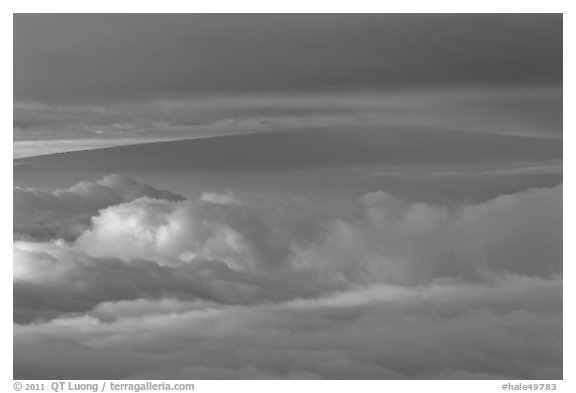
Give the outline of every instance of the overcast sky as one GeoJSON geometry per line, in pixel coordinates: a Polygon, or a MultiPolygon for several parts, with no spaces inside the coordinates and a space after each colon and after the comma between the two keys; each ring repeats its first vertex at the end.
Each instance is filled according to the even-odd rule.
{"type": "Polygon", "coordinates": [[[306,126],[359,125],[368,120],[373,125],[423,125],[479,131],[555,135],[561,134],[562,67],[562,18],[560,14],[456,14],[240,15],[148,14],[127,15],[117,14],[51,15],[17,14],[14,18],[14,141],[58,140],[47,145],[15,144],[16,157],[62,150],[130,143],[134,140],[153,140],[284,129],[306,126]]]}
{"type": "Polygon", "coordinates": [[[282,15],[97,15],[15,15],[14,31],[15,99],[53,102],[87,100],[118,100],[218,93],[234,93],[372,90],[378,91],[401,88],[506,85],[562,84],[562,22],[560,14],[532,15],[282,15]]]}

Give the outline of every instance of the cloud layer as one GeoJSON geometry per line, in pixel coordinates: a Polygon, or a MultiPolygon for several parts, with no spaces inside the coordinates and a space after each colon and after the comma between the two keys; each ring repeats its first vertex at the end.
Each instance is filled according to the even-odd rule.
{"type": "Polygon", "coordinates": [[[205,378],[333,378],[356,379],[423,378],[480,378],[549,379],[562,378],[562,186],[502,196],[482,203],[445,207],[405,202],[381,190],[330,208],[331,215],[306,214],[279,202],[263,203],[230,194],[205,193],[199,200],[189,200],[115,174],[96,182],[83,182],[67,190],[14,189],[14,341],[14,378],[205,378]]]}
{"type": "Polygon", "coordinates": [[[14,187],[13,195],[14,205],[13,226],[15,234],[29,236],[40,239],[63,238],[67,239],[76,236],[84,230],[86,221],[100,209],[117,204],[134,200],[145,196],[170,200],[183,199],[180,196],[167,191],[158,190],[149,185],[139,183],[127,177],[118,175],[109,175],[96,182],[81,182],[66,190],[59,190],[51,191],[29,188],[14,187]]]}
{"type": "Polygon", "coordinates": [[[192,302],[183,303],[175,300],[102,303],[87,315],[16,327],[15,332],[15,378],[158,378],[199,379],[256,378],[403,379],[422,378],[426,379],[509,378],[557,379],[562,377],[561,281],[512,277],[489,286],[445,284],[416,288],[378,286],[314,300],[298,300],[278,304],[247,307],[210,307],[192,302]]]}

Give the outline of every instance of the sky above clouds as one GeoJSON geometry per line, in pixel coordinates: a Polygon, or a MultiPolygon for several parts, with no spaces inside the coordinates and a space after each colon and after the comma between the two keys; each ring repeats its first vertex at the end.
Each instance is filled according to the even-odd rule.
{"type": "Polygon", "coordinates": [[[366,89],[379,91],[393,88],[509,85],[562,84],[562,19],[560,14],[472,15],[385,15],[185,15],[97,15],[15,15],[15,100],[79,101],[140,99],[212,93],[298,92],[366,89]]]}
{"type": "Polygon", "coordinates": [[[557,137],[561,134],[562,68],[562,20],[560,15],[392,15],[176,15],[21,15],[14,16],[14,124],[15,158],[99,146],[90,139],[103,140],[100,146],[148,141],[339,125],[355,128],[366,124],[428,126],[485,132],[534,134],[557,137]],[[50,139],[49,150],[37,141],[50,139]]]}

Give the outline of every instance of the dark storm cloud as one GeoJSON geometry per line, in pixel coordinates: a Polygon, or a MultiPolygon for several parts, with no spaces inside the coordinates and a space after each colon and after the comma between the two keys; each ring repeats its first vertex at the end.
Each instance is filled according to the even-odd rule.
{"type": "Polygon", "coordinates": [[[420,86],[445,86],[562,84],[562,18],[561,14],[531,15],[512,14],[506,15],[401,15],[397,14],[361,15],[37,15],[21,15],[14,16],[14,95],[16,100],[49,100],[106,99],[118,100],[127,98],[168,96],[212,92],[242,93],[260,91],[299,91],[402,88],[420,86]]]}

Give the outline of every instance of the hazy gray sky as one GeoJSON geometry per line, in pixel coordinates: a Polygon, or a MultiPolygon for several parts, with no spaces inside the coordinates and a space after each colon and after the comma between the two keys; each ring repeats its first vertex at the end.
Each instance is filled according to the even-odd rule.
{"type": "Polygon", "coordinates": [[[558,14],[335,14],[331,15],[121,14],[17,14],[14,18],[14,157],[148,141],[253,132],[340,126],[352,129],[368,126],[421,126],[471,131],[561,137],[562,128],[562,16],[558,14]]]}
{"type": "MultiPolygon", "coordinates": [[[[151,15],[59,14],[53,15],[15,15],[14,28],[14,154],[16,158],[58,152],[162,140],[288,130],[277,135],[150,147],[153,153],[141,154],[142,148],[119,150],[102,163],[101,155],[80,155],[72,167],[80,173],[61,187],[83,178],[86,172],[99,176],[114,172],[149,175],[151,170],[238,169],[301,169],[321,167],[364,166],[362,175],[397,171],[463,171],[510,170],[535,167],[540,179],[534,184],[549,185],[550,179],[542,180],[541,171],[554,171],[557,182],[562,142],[562,16],[558,14],[445,14],[237,15],[157,14],[151,15]],[[522,138],[499,138],[499,133],[522,138]],[[476,137],[469,133],[489,134],[476,137]]],[[[36,181],[36,173],[29,164],[15,168],[16,182],[36,181]]],[[[76,155],[56,162],[65,168],[76,155]]],[[[372,188],[363,185],[357,192],[372,188]]]]}
{"type": "Polygon", "coordinates": [[[230,93],[375,90],[422,87],[557,84],[562,82],[562,18],[560,14],[464,15],[459,14],[419,15],[394,14],[350,15],[119,15],[57,15],[16,15],[14,26],[14,94],[16,100],[70,101],[87,100],[119,100],[213,93],[230,93]]]}

